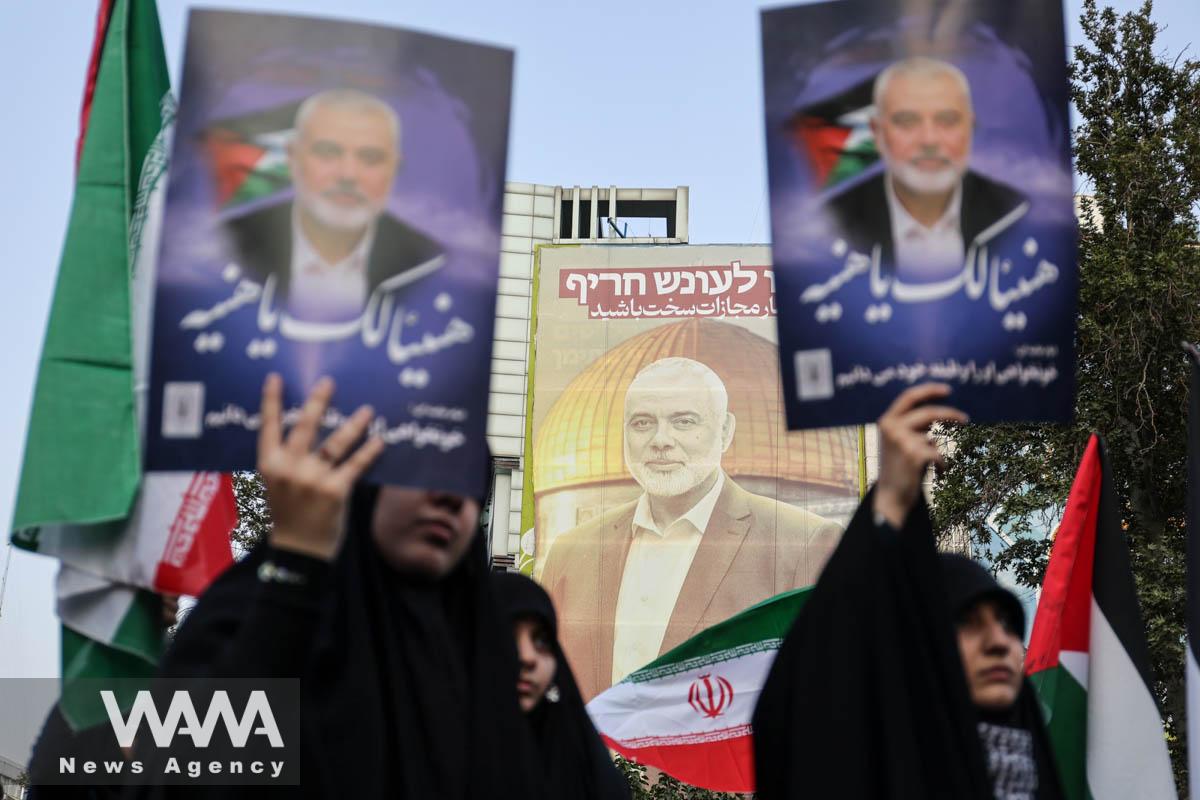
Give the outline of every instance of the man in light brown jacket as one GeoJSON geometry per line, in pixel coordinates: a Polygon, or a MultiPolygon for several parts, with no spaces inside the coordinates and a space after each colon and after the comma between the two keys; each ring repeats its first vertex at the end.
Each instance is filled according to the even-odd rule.
{"type": "Polygon", "coordinates": [[[586,700],[696,633],[774,594],[813,583],[842,533],[837,525],[809,512],[743,489],[722,472],[720,459],[733,440],[736,421],[729,412],[726,387],[710,368],[694,360],[672,357],[645,366],[634,379],[626,395],[623,415],[625,463],[644,492],[638,499],[611,510],[558,537],[549,552],[541,580],[553,598],[560,618],[560,640],[586,700]]]}

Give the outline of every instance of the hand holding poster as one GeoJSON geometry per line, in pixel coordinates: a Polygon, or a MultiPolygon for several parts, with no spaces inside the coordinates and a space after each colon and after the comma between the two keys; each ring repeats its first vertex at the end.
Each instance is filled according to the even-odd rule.
{"type": "Polygon", "coordinates": [[[483,453],[512,71],[512,52],[398,29],[326,20],[199,10],[191,14],[156,293],[147,458],[150,469],[243,469],[253,466],[261,386],[269,371],[283,376],[285,420],[291,420],[318,377],[330,375],[339,388],[321,424],[330,430],[366,403],[377,412],[370,432],[389,446],[368,477],[478,494],[483,471],[462,470],[463,453],[483,453]]]}
{"type": "Polygon", "coordinates": [[[905,387],[933,379],[954,386],[953,402],[977,420],[1067,420],[1073,404],[1076,267],[1062,8],[1044,3],[978,2],[915,8],[873,1],[834,2],[763,12],[762,23],[769,170],[782,373],[790,428],[872,421],[905,387]]]}

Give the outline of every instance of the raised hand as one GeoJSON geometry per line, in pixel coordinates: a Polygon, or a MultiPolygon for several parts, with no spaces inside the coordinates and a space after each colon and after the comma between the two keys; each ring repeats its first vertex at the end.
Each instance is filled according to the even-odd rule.
{"type": "Polygon", "coordinates": [[[314,449],[321,419],[334,392],[334,381],[323,377],[309,393],[296,424],[284,438],[282,428],[282,379],[273,373],[266,380],[263,388],[258,454],[258,469],[264,481],[273,522],[270,538],[272,546],[328,560],[335,558],[341,544],[346,502],[355,483],[384,449],[379,438],[370,438],[356,447],[374,415],[369,405],[361,407],[314,449]]]}
{"type": "Polygon", "coordinates": [[[874,494],[873,510],[895,528],[900,528],[919,495],[925,472],[930,464],[942,465],[943,457],[928,435],[929,428],[934,422],[966,423],[969,417],[961,411],[946,405],[924,405],[948,396],[952,390],[947,384],[925,383],[907,389],[897,397],[877,422],[881,443],[880,471],[874,494]]]}

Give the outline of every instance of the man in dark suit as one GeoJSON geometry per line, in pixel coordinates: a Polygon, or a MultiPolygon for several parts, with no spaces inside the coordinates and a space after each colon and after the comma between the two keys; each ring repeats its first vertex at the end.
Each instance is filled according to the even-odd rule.
{"type": "Polygon", "coordinates": [[[296,201],[267,208],[227,223],[245,273],[266,285],[273,278],[274,295],[299,319],[323,322],[345,321],[360,315],[371,292],[406,285],[438,269],[445,260],[441,246],[426,235],[384,212],[397,170],[401,164],[400,123],[395,111],[377,98],[357,90],[341,89],[318,92],[299,106],[288,154],[296,201]]]}
{"type": "Polygon", "coordinates": [[[881,72],[874,85],[874,114],[870,123],[885,171],[830,198],[825,208],[838,225],[839,233],[851,249],[868,255],[878,245],[881,263],[912,282],[939,280],[962,270],[966,253],[972,244],[985,244],[1019,219],[1029,209],[1025,198],[1016,190],[967,169],[975,120],[969,85],[963,73],[948,62],[918,56],[894,63],[881,72]]]}
{"type": "Polygon", "coordinates": [[[540,580],[554,599],[560,622],[560,640],[586,700],[701,630],[782,591],[812,584],[840,537],[840,527],[810,512],[746,491],[724,474],[719,461],[732,441],[736,421],[727,409],[727,392],[719,377],[703,364],[686,358],[666,358],[643,367],[628,388],[623,415],[625,462],[644,492],[640,498],[611,510],[554,539],[540,580]]]}

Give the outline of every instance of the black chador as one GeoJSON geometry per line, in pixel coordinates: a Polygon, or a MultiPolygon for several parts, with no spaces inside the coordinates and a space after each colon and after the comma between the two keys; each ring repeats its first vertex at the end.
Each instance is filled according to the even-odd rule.
{"type": "MultiPolygon", "coordinates": [[[[360,485],[351,497],[345,542],[333,563],[259,546],[213,584],[187,618],[165,658],[161,673],[169,677],[297,677],[302,680],[306,741],[288,755],[302,759],[300,797],[409,798],[414,799],[545,798],[533,740],[516,699],[517,660],[511,627],[493,599],[482,536],[477,533],[468,552],[447,578],[435,581],[417,579],[391,570],[371,542],[370,526],[378,489],[360,485]],[[256,573],[266,559],[305,580],[294,584],[260,580],[256,573]]],[[[246,796],[258,796],[262,789],[247,788],[246,796]]]]}
{"type": "Polygon", "coordinates": [[[496,573],[493,577],[497,598],[510,619],[533,618],[541,622],[551,640],[556,663],[553,698],[544,698],[527,716],[536,741],[539,760],[546,778],[547,795],[552,798],[571,798],[581,800],[627,800],[630,795],[629,785],[614,765],[588,714],[580,692],[557,637],[557,619],[550,597],[542,587],[522,574],[496,573]]]}
{"type": "Polygon", "coordinates": [[[805,607],[784,642],[762,692],[753,720],[757,786],[761,800],[807,797],[849,800],[898,800],[1024,798],[1056,800],[1061,794],[1036,701],[1027,680],[1011,712],[982,716],[971,702],[953,627],[963,607],[1001,588],[984,572],[938,556],[927,508],[919,502],[899,532],[872,517],[872,495],[866,496],[805,607]]]}

